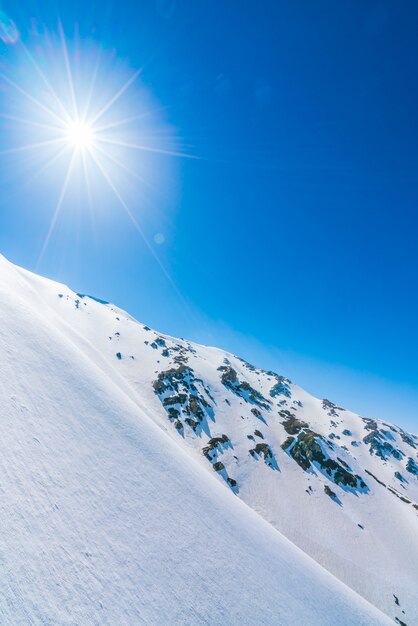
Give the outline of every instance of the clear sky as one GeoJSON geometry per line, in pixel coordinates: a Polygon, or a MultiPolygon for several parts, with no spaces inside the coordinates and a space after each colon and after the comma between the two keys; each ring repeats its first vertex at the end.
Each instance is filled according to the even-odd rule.
{"type": "MultiPolygon", "coordinates": [[[[418,155],[418,38],[416,34],[418,4],[412,1],[292,0],[139,0],[131,1],[3,0],[1,19],[12,18],[21,34],[18,42],[0,43],[0,69],[3,75],[36,94],[41,90],[39,77],[22,53],[21,42],[32,55],[42,55],[45,30],[54,35],[61,19],[70,49],[76,31],[81,53],[103,48],[110,79],[143,68],[126,103],[137,109],[142,97],[154,106],[153,133],[170,131],[187,158],[155,153],[141,153],[139,179],[118,179],[126,204],[149,243],[148,247],[104,181],[89,210],[86,194],[73,181],[44,253],[40,256],[59,194],[60,172],[54,169],[34,178],[32,172],[43,164],[43,152],[0,155],[0,251],[13,262],[70,285],[74,289],[110,300],[160,331],[229,349],[261,366],[281,371],[316,395],[328,397],[370,417],[384,417],[418,432],[418,249],[417,245],[418,155]]],[[[10,120],[0,120],[1,150],[21,144],[26,129],[11,129],[10,120]]],[[[14,110],[17,92],[0,78],[0,112],[14,110]]]]}

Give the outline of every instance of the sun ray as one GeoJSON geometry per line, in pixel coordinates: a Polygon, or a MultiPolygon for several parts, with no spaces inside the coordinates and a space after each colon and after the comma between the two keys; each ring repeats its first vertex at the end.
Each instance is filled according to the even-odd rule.
{"type": "MultiPolygon", "coordinates": [[[[21,193],[23,189],[29,188],[34,181],[35,181],[48,169],[62,156],[64,152],[68,150],[68,146],[65,146],[49,159],[45,162],[43,166],[40,168],[33,174],[26,178],[23,183],[19,187],[19,193],[21,193]]],[[[12,193],[8,196],[2,198],[4,202],[8,202],[16,193],[12,193]]]]}
{"type": "Polygon", "coordinates": [[[91,186],[88,168],[87,159],[87,153],[83,151],[82,155],[82,166],[84,179],[86,187],[87,195],[87,203],[89,208],[89,212],[91,223],[91,225],[94,241],[97,246],[97,238],[95,220],[95,216],[93,208],[93,204],[91,186]]]}
{"type": "Polygon", "coordinates": [[[46,147],[50,145],[59,144],[64,142],[64,138],[56,138],[58,139],[45,140],[45,141],[32,144],[29,144],[15,148],[8,149],[0,152],[1,155],[5,155],[28,151],[38,148],[46,147]]]}
{"type": "Polygon", "coordinates": [[[125,142],[120,140],[112,139],[104,136],[96,135],[96,141],[108,144],[116,145],[127,148],[142,151],[160,154],[165,155],[191,159],[201,159],[197,155],[193,155],[173,150],[169,150],[161,148],[155,148],[141,144],[134,144],[129,142],[125,142]]]}
{"type": "Polygon", "coordinates": [[[85,104],[84,105],[83,119],[88,119],[88,113],[90,108],[91,102],[96,84],[98,74],[101,60],[101,53],[99,50],[96,60],[95,65],[93,69],[92,76],[90,80],[90,87],[85,104]]]}
{"type": "Polygon", "coordinates": [[[73,115],[70,117],[74,120],[79,120],[78,108],[75,93],[73,78],[67,45],[64,31],[61,20],[59,23],[59,29],[61,40],[64,60],[67,76],[70,93],[71,98],[73,107],[73,115]]]}
{"type": "Polygon", "coordinates": [[[57,153],[47,160],[45,164],[40,168],[29,178],[24,182],[23,186],[28,187],[32,183],[55,163],[65,152],[69,150],[68,146],[64,145],[57,153]]]}
{"type": "Polygon", "coordinates": [[[42,248],[36,264],[35,270],[37,270],[42,260],[48,246],[51,237],[65,197],[75,161],[76,156],[76,152],[74,152],[70,161],[64,181],[58,201],[54,211],[46,237],[42,248]]]}
{"type": "Polygon", "coordinates": [[[94,148],[102,154],[113,163],[138,180],[142,183],[145,184],[153,189],[155,188],[151,185],[142,177],[136,172],[127,166],[121,161],[116,157],[98,145],[94,148]]]}
{"type": "Polygon", "coordinates": [[[176,284],[167,270],[153,247],[148,240],[138,222],[130,210],[127,204],[114,184],[111,178],[94,153],[90,153],[91,156],[116,197],[143,240],[148,249],[149,250],[173,288],[184,302],[184,299],[176,284]]]}
{"type": "Polygon", "coordinates": [[[90,122],[93,125],[113,106],[127,90],[138,77],[142,70],[138,69],[115,94],[107,103],[105,106],[100,109],[98,113],[94,115],[90,122]]]}
{"type": "Polygon", "coordinates": [[[169,108],[165,106],[163,107],[158,107],[158,108],[146,111],[141,114],[122,119],[105,125],[103,126],[99,126],[95,127],[96,131],[100,132],[108,130],[122,126],[139,120],[144,118],[148,116],[160,112],[169,108]]]}
{"type": "Polygon", "coordinates": [[[44,163],[45,164],[34,173],[32,175],[25,179],[21,186],[20,185],[19,191],[20,193],[24,189],[30,188],[31,185],[61,157],[64,153],[64,152],[68,150],[68,146],[65,146],[44,163]]]}
{"type": "Polygon", "coordinates": [[[0,113],[0,118],[8,120],[35,127],[58,132],[62,131],[62,127],[49,125],[49,124],[38,122],[25,118],[23,118],[8,114],[0,113]]]}
{"type": "Polygon", "coordinates": [[[0,78],[13,87],[20,93],[45,112],[50,116],[58,121],[61,127],[65,125],[65,120],[61,118],[53,111],[49,108],[22,88],[16,83],[0,72],[0,78]]]}
{"type": "MultiPolygon", "coordinates": [[[[62,177],[46,232],[37,262],[37,268],[43,260],[60,217],[69,202],[70,185],[80,185],[86,212],[90,214],[94,234],[95,230],[94,220],[97,208],[92,195],[103,186],[103,177],[112,194],[104,189],[111,202],[120,205],[174,289],[182,297],[153,244],[148,240],[136,215],[129,207],[117,176],[122,180],[135,179],[141,184],[143,201],[147,201],[145,189],[150,188],[153,194],[161,192],[136,164],[145,163],[145,155],[138,157],[140,152],[194,159],[198,158],[173,142],[164,123],[155,124],[159,119],[159,113],[169,107],[154,106],[144,87],[138,92],[141,97],[135,97],[132,87],[143,69],[137,69],[116,82],[108,71],[106,52],[99,47],[85,58],[77,40],[70,44],[65,33],[63,23],[59,22],[57,39],[52,47],[44,46],[40,57],[22,42],[21,51],[27,70],[22,75],[24,82],[17,82],[0,73],[6,84],[18,92],[26,109],[30,109],[29,116],[20,109],[0,112],[0,118],[16,123],[22,135],[22,145],[16,147],[3,144],[4,149],[0,154],[22,154],[22,161],[31,150],[36,156],[29,174],[33,176],[25,181],[32,181],[54,165],[54,172],[60,172],[62,177]],[[125,99],[131,105],[130,112],[125,107],[125,99]],[[52,57],[45,56],[45,52],[52,52],[52,57]],[[146,122],[138,122],[146,118],[146,122]]],[[[1,130],[13,131],[15,124],[4,123],[1,130]]]]}
{"type": "Polygon", "coordinates": [[[50,83],[38,64],[24,44],[21,41],[21,45],[25,53],[36,70],[47,88],[53,96],[56,102],[64,115],[64,119],[70,119],[68,112],[50,83]]]}
{"type": "Polygon", "coordinates": [[[145,240],[145,237],[137,221],[133,215],[129,208],[114,184],[111,178],[97,157],[93,152],[89,153],[93,160],[112,190],[137,230],[145,240]]]}

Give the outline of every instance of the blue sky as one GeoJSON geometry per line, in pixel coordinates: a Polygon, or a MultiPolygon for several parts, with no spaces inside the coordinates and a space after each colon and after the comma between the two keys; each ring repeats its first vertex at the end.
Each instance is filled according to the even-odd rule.
{"type": "MultiPolygon", "coordinates": [[[[95,45],[115,52],[115,63],[123,72],[142,67],[140,85],[162,112],[158,121],[171,131],[193,159],[151,154],[142,157],[144,182],[131,182],[123,187],[130,208],[171,281],[110,194],[94,197],[94,227],[83,192],[74,188],[63,208],[37,271],[81,291],[109,299],[161,331],[230,349],[262,366],[279,370],[318,396],[326,396],[365,415],[384,417],[418,431],[417,323],[418,129],[416,109],[418,90],[416,22],[418,11],[416,2],[278,0],[274,1],[162,0],[99,2],[28,0],[24,3],[9,0],[0,7],[14,20],[28,49],[35,54],[43,40],[35,34],[45,28],[54,33],[60,18],[70,40],[77,24],[81,48],[95,45]]],[[[0,154],[0,250],[13,262],[34,270],[54,209],[58,190],[56,174],[30,182],[26,161],[0,154]]],[[[0,44],[0,71],[17,81],[28,74],[17,45],[0,44]]],[[[11,147],[14,138],[5,122],[0,123],[2,146],[11,147]]],[[[3,84],[0,93],[1,111],[9,108],[13,95],[3,84]]],[[[39,87],[35,75],[30,82],[35,93],[39,87]]]]}

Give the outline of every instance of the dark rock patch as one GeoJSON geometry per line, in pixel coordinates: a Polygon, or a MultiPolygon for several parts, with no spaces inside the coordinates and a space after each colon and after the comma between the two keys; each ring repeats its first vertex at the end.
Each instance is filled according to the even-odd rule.
{"type": "Polygon", "coordinates": [[[355,491],[367,491],[368,487],[361,477],[348,471],[347,464],[342,464],[331,457],[326,449],[327,445],[322,436],[308,429],[299,432],[297,437],[290,437],[282,444],[282,448],[295,460],[304,471],[319,469],[330,478],[336,484],[344,488],[355,491]]]}
{"type": "Polygon", "coordinates": [[[270,401],[265,399],[260,392],[256,390],[246,381],[240,381],[237,372],[230,366],[223,365],[218,368],[218,371],[222,372],[221,377],[221,381],[225,387],[237,396],[241,398],[246,402],[251,404],[255,404],[259,407],[270,411],[270,401]]]}
{"type": "Polygon", "coordinates": [[[272,398],[276,398],[278,396],[282,395],[289,398],[291,397],[291,392],[290,387],[291,381],[284,377],[276,374],[272,372],[266,372],[270,375],[275,378],[276,382],[271,389],[269,393],[272,398]]]}
{"type": "Polygon", "coordinates": [[[262,457],[267,465],[273,469],[278,470],[277,462],[273,453],[270,446],[266,443],[257,443],[255,448],[249,450],[249,452],[253,458],[257,458],[262,457]]]}
{"type": "MultiPolygon", "coordinates": [[[[308,428],[308,424],[302,420],[299,419],[295,416],[290,414],[290,416],[284,421],[282,423],[286,432],[291,435],[295,435],[299,433],[303,429],[308,428]]],[[[280,415],[283,415],[284,411],[280,411],[280,415]]],[[[286,412],[289,413],[291,412],[286,412]]]]}
{"type": "Polygon", "coordinates": [[[340,416],[339,415],[338,411],[345,411],[345,409],[343,408],[338,406],[329,400],[327,399],[323,399],[322,402],[322,408],[326,411],[328,416],[336,417],[340,416]]]}
{"type": "Polygon", "coordinates": [[[376,476],[366,469],[365,468],[365,472],[371,476],[375,481],[384,487],[386,487],[386,484],[377,478],[376,476]]]}
{"type": "Polygon", "coordinates": [[[411,457],[409,457],[408,460],[406,467],[406,470],[410,473],[416,476],[418,476],[418,465],[415,460],[411,457]]]}
{"type": "MultiPolygon", "coordinates": [[[[161,402],[168,414],[169,420],[179,422],[184,426],[187,424],[196,434],[200,434],[203,428],[209,433],[207,425],[207,418],[214,419],[214,413],[213,408],[208,400],[210,397],[207,389],[204,385],[202,380],[195,377],[194,372],[191,368],[181,363],[177,368],[173,368],[159,373],[157,378],[153,383],[154,392],[159,398],[161,402]]],[[[180,427],[176,426],[177,431],[181,431],[180,427]]]]}
{"type": "Polygon", "coordinates": [[[402,460],[404,453],[394,446],[390,441],[394,439],[390,432],[383,429],[379,429],[377,422],[374,420],[369,420],[366,418],[362,418],[366,425],[365,427],[370,433],[363,438],[364,443],[369,446],[370,454],[378,456],[384,460],[386,460],[392,456],[398,460],[402,460]]]}

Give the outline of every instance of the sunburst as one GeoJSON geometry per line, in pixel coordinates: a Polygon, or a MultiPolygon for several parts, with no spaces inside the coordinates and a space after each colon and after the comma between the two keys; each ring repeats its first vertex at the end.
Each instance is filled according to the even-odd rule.
{"type": "Polygon", "coordinates": [[[60,189],[38,260],[38,266],[46,251],[63,207],[66,196],[74,181],[76,168],[82,170],[87,202],[92,203],[94,192],[93,181],[100,177],[142,237],[165,273],[169,277],[154,249],[147,240],[133,212],[129,207],[117,182],[119,171],[146,183],[139,172],[132,164],[131,153],[151,153],[176,157],[197,158],[180,148],[173,136],[158,129],[154,134],[138,131],[138,121],[153,115],[160,107],[147,108],[149,99],[142,103],[127,97],[128,91],[134,90],[140,79],[142,70],[119,72],[125,77],[121,80],[118,74],[119,66],[113,58],[116,69],[109,74],[110,61],[103,50],[96,49],[94,55],[89,48],[86,53],[79,41],[72,42],[72,49],[61,25],[59,25],[58,36],[46,36],[40,55],[34,55],[23,42],[19,43],[28,67],[37,77],[37,81],[31,81],[29,88],[22,82],[2,73],[1,78],[26,105],[26,115],[4,113],[0,116],[14,122],[31,140],[4,150],[2,154],[37,154],[37,160],[42,162],[40,170],[45,171],[53,163],[59,160],[65,162],[60,189]]]}

